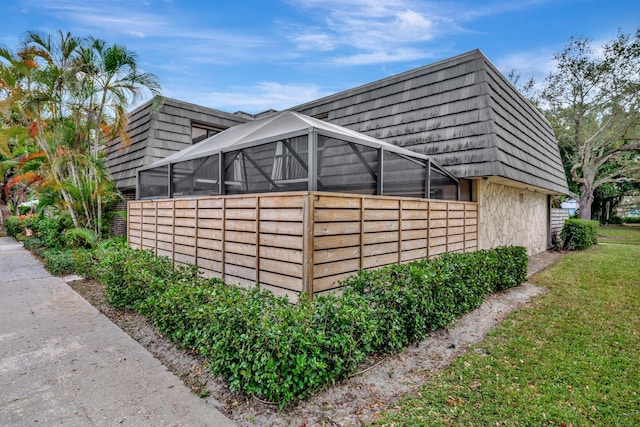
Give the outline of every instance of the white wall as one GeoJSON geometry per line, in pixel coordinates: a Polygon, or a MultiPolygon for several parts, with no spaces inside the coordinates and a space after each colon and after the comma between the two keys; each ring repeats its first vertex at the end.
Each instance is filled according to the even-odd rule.
{"type": "Polygon", "coordinates": [[[479,249],[487,249],[505,245],[514,245],[525,246],[529,255],[533,255],[545,251],[548,243],[548,200],[546,194],[499,184],[488,180],[478,180],[476,190],[477,199],[479,203],[479,249]]]}

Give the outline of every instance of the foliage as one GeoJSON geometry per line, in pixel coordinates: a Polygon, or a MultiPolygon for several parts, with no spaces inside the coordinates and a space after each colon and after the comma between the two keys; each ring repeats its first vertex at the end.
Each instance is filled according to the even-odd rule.
{"type": "Polygon", "coordinates": [[[168,284],[180,281],[186,282],[197,279],[197,267],[177,265],[172,263],[167,257],[156,257],[151,250],[138,251],[127,248],[119,248],[115,246],[107,247],[97,252],[100,262],[95,271],[96,276],[106,285],[106,295],[109,302],[116,307],[132,308],[153,294],[157,294],[166,290],[168,284]]]}
{"type": "Polygon", "coordinates": [[[553,125],[569,177],[580,188],[580,214],[583,219],[592,219],[592,205],[597,189],[607,184],[614,184],[609,190],[621,190],[615,185],[640,180],[640,168],[637,161],[640,149],[640,29],[634,35],[620,34],[601,48],[597,55],[588,38],[572,38],[563,51],[554,55],[557,69],[547,77],[542,97],[546,107],[545,113],[553,125]]]}
{"type": "Polygon", "coordinates": [[[5,229],[8,235],[16,238],[19,234],[24,233],[24,226],[22,220],[18,217],[12,216],[5,219],[4,224],[5,229]]]}
{"type": "Polygon", "coordinates": [[[599,227],[599,221],[588,220],[569,218],[565,222],[560,234],[563,244],[563,249],[568,250],[578,250],[587,248],[597,243],[597,238],[599,227]]]}
{"type": "Polygon", "coordinates": [[[133,250],[112,245],[96,251],[95,277],[106,285],[106,295],[113,306],[135,308],[152,319],[160,330],[179,345],[197,351],[208,359],[213,372],[226,378],[232,389],[284,405],[292,400],[300,398],[327,384],[334,383],[352,373],[367,356],[376,352],[395,352],[423,338],[429,331],[445,325],[456,317],[478,306],[489,292],[518,284],[525,278],[527,258],[524,248],[501,248],[473,253],[444,255],[438,258],[362,272],[346,281],[341,296],[319,296],[311,300],[303,295],[296,304],[257,287],[248,289],[225,285],[220,280],[199,278],[196,267],[174,266],[168,258],[154,256],[152,252],[133,250]]]}
{"type": "Polygon", "coordinates": [[[602,227],[601,233],[615,238],[616,245],[599,246],[594,250],[568,254],[548,269],[529,280],[550,291],[523,309],[513,313],[482,341],[447,368],[434,376],[424,387],[409,394],[377,415],[374,425],[385,426],[472,426],[512,425],[517,426],[591,426],[640,425],[640,407],[638,403],[640,372],[637,368],[639,347],[637,326],[640,322],[640,276],[637,261],[640,257],[640,230],[634,227],[602,227]]]}
{"type": "Polygon", "coordinates": [[[628,224],[640,224],[640,217],[626,217],[622,219],[622,222],[628,224]]]}
{"type": "Polygon", "coordinates": [[[49,248],[58,248],[62,247],[64,243],[62,238],[65,230],[70,224],[61,216],[34,215],[32,216],[27,216],[23,221],[25,229],[29,229],[33,233],[33,237],[39,239],[43,242],[43,246],[49,248]]]}
{"type": "Polygon", "coordinates": [[[42,256],[44,259],[45,268],[53,275],[68,275],[75,272],[75,265],[72,257],[73,251],[67,250],[51,249],[47,249],[42,252],[42,256]]]}
{"type": "Polygon", "coordinates": [[[371,306],[376,307],[376,314],[380,320],[376,351],[394,352],[408,345],[422,340],[429,331],[444,327],[457,317],[478,307],[489,293],[506,289],[518,285],[525,280],[527,269],[527,259],[526,250],[522,247],[503,247],[490,250],[484,250],[463,254],[445,254],[433,259],[422,260],[406,264],[386,266],[380,269],[361,271],[343,281],[346,291],[351,290],[365,297],[371,306]]]}
{"type": "Polygon", "coordinates": [[[34,253],[38,256],[42,257],[46,249],[46,245],[43,239],[35,237],[25,237],[23,241],[24,247],[34,253]]]}
{"type": "Polygon", "coordinates": [[[66,246],[70,248],[92,248],[96,246],[98,242],[98,237],[96,233],[92,230],[87,229],[83,228],[70,228],[65,231],[62,238],[66,246]]]}
{"type": "Polygon", "coordinates": [[[640,181],[636,182],[625,182],[606,183],[597,188],[594,192],[594,198],[592,206],[592,219],[598,220],[603,224],[620,224],[620,219],[617,215],[617,207],[623,203],[625,198],[636,194],[640,187],[640,181]]]}
{"type": "MultiPolygon", "coordinates": [[[[34,189],[39,199],[45,199],[67,213],[74,227],[90,229],[100,238],[106,222],[105,210],[121,197],[110,179],[104,161],[108,142],[119,136],[126,144],[126,108],[147,92],[157,95],[160,88],[154,75],[139,71],[136,54],[119,45],[107,43],[91,37],[83,38],[59,31],[53,35],[30,31],[24,35],[21,46],[15,51],[0,46],[0,167],[4,194],[16,194],[23,199],[26,189],[34,189]]],[[[2,199],[0,205],[7,203],[2,199]]]]}
{"type": "Polygon", "coordinates": [[[25,225],[34,228],[33,236],[24,240],[25,246],[44,258],[45,266],[53,275],[77,273],[87,278],[94,277],[106,285],[105,296],[114,307],[135,308],[151,319],[164,334],[179,345],[198,352],[208,359],[212,372],[227,379],[232,389],[284,405],[349,375],[371,354],[381,352],[392,353],[423,339],[429,331],[445,326],[455,318],[477,307],[488,293],[517,285],[525,279],[528,258],[523,247],[509,247],[464,254],[446,254],[437,258],[362,272],[346,280],[342,294],[321,296],[311,299],[303,295],[296,304],[257,287],[249,289],[225,285],[220,279],[205,279],[199,276],[197,266],[173,264],[168,258],[155,256],[153,252],[129,249],[122,238],[103,242],[92,249],[60,248],[60,241],[52,241],[52,232],[61,224],[60,220],[40,215],[24,218],[25,225]]]}

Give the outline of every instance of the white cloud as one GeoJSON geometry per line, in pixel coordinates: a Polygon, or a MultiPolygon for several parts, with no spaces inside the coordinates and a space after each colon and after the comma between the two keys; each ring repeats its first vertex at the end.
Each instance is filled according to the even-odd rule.
{"type": "Polygon", "coordinates": [[[129,35],[137,37],[144,37],[150,34],[158,34],[162,28],[166,28],[169,23],[156,14],[137,11],[125,4],[121,6],[116,3],[91,2],[83,5],[62,0],[50,0],[39,5],[60,18],[74,22],[81,27],[92,29],[96,28],[114,33],[129,35]]]}
{"type": "Polygon", "coordinates": [[[127,46],[137,51],[155,51],[159,57],[165,57],[167,52],[173,52],[185,62],[192,64],[227,64],[243,60],[254,60],[260,57],[260,53],[269,42],[263,37],[233,31],[219,30],[190,26],[186,17],[173,15],[167,15],[150,8],[137,9],[127,1],[95,2],[88,2],[81,4],[67,0],[49,0],[45,2],[34,0],[37,4],[51,15],[74,24],[78,33],[86,32],[96,35],[96,31],[111,35],[118,35],[137,39],[144,38],[144,42],[136,47],[137,41],[127,42],[127,46]]]}
{"type": "Polygon", "coordinates": [[[233,88],[229,91],[199,92],[193,92],[189,93],[173,91],[168,87],[165,91],[166,95],[198,104],[225,111],[234,112],[239,110],[255,114],[270,109],[283,110],[330,94],[323,91],[315,84],[286,84],[269,81],[264,81],[251,86],[233,88]]]}
{"type": "Polygon", "coordinates": [[[422,46],[444,32],[456,27],[449,19],[440,15],[430,2],[419,2],[404,0],[303,0],[290,3],[294,6],[303,8],[307,14],[316,19],[323,31],[318,31],[317,27],[299,27],[290,38],[300,50],[315,46],[318,50],[335,52],[329,60],[338,65],[371,64],[394,62],[428,58],[430,54],[422,46]]]}
{"type": "Polygon", "coordinates": [[[526,81],[533,76],[537,86],[541,85],[548,74],[555,69],[555,64],[553,60],[553,52],[549,50],[546,49],[527,52],[516,52],[495,60],[494,62],[496,66],[502,73],[506,75],[512,71],[520,74],[520,81],[526,81]]]}
{"type": "Polygon", "coordinates": [[[335,49],[336,43],[332,36],[326,33],[314,32],[310,32],[306,34],[296,35],[291,36],[292,40],[294,40],[299,50],[328,51],[335,49]]]}
{"type": "Polygon", "coordinates": [[[334,63],[342,65],[364,65],[408,61],[422,60],[433,56],[431,52],[419,49],[407,48],[401,48],[394,51],[373,51],[345,56],[335,56],[333,59],[334,63]]]}

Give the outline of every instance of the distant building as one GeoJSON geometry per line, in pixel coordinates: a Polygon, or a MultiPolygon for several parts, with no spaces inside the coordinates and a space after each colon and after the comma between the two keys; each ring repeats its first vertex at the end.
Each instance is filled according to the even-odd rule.
{"type": "Polygon", "coordinates": [[[570,216],[573,216],[578,208],[579,207],[579,203],[574,199],[567,199],[561,203],[561,208],[567,210],[570,216]]]}

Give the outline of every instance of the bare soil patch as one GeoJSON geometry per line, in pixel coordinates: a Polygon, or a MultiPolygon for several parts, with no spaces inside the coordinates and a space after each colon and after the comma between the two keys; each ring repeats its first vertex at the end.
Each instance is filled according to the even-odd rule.
{"type": "MultiPolygon", "coordinates": [[[[160,334],[152,323],[132,310],[113,309],[104,300],[104,286],[92,280],[69,283],[72,288],[133,338],[137,340],[197,394],[242,426],[354,426],[375,418],[378,412],[392,404],[402,395],[424,385],[435,372],[446,367],[457,357],[477,343],[509,313],[525,305],[535,297],[544,293],[545,289],[527,282],[515,288],[490,296],[481,307],[457,320],[446,329],[434,332],[426,340],[397,354],[371,361],[362,367],[359,373],[304,400],[288,406],[281,412],[276,407],[230,391],[224,380],[214,377],[208,370],[207,362],[193,353],[179,349],[160,334]]],[[[529,258],[529,276],[545,268],[563,255],[557,252],[545,252],[529,258]]]]}

